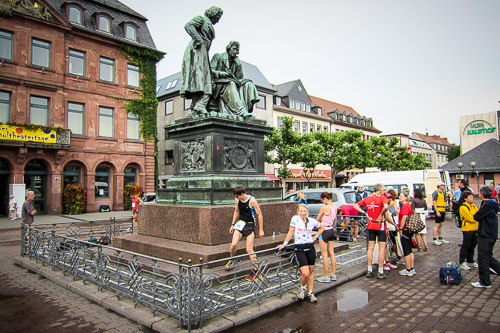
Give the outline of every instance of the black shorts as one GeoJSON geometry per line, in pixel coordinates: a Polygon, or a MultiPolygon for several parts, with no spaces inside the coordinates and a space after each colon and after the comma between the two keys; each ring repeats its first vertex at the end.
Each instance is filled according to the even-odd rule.
{"type": "Polygon", "coordinates": [[[322,234],[318,238],[326,243],[330,241],[334,241],[335,239],[335,229],[331,229],[329,230],[324,230],[322,234]]]}
{"type": "Polygon", "coordinates": [[[396,231],[389,231],[389,235],[390,239],[392,242],[392,244],[396,244],[396,239],[398,232],[396,231]]]}
{"type": "Polygon", "coordinates": [[[308,266],[314,266],[316,261],[316,251],[313,243],[308,243],[310,244],[301,244],[295,245],[295,251],[299,267],[308,266]]]}
{"type": "Polygon", "coordinates": [[[411,254],[412,252],[413,247],[412,240],[412,235],[407,231],[409,230],[403,230],[401,240],[401,244],[403,249],[403,253],[405,257],[411,254]]]}
{"type": "Polygon", "coordinates": [[[445,218],[445,212],[441,212],[440,210],[440,216],[441,214],[440,218],[439,215],[438,217],[436,213],[435,217],[435,223],[440,223],[444,222],[445,218]]]}
{"type": "Polygon", "coordinates": [[[133,211],[133,215],[134,215],[138,214],[138,210],[133,210],[132,213],[133,211]]]}
{"type": "Polygon", "coordinates": [[[375,241],[378,237],[378,242],[387,242],[387,237],[386,230],[378,230],[368,229],[369,239],[369,241],[375,241]]]}
{"type": "MultiPolygon", "coordinates": [[[[242,236],[246,237],[254,233],[255,229],[255,224],[252,222],[247,222],[244,227],[242,231],[241,232],[242,236]]],[[[240,232],[239,230],[235,230],[235,231],[240,232]]]]}

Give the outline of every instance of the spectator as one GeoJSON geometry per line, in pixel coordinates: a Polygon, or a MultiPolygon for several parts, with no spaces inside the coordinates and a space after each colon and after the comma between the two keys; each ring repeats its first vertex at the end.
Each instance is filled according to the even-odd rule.
{"type": "Polygon", "coordinates": [[[494,186],[494,182],[492,182],[490,183],[490,187],[492,190],[492,194],[491,199],[495,201],[497,203],[498,203],[497,196],[498,196],[498,192],[496,190],[494,186]]]}
{"type": "Polygon", "coordinates": [[[472,286],[478,288],[491,288],[490,272],[490,268],[496,272],[500,272],[500,262],[493,257],[493,251],[498,235],[498,218],[497,214],[498,210],[498,206],[495,202],[491,201],[492,189],[488,186],[482,186],[479,190],[479,196],[482,200],[480,209],[473,216],[474,220],[479,221],[477,234],[478,250],[479,282],[475,282],[471,283],[472,286]]]}
{"type": "MultiPolygon", "coordinates": [[[[393,199],[392,195],[389,190],[389,192],[385,193],[385,197],[387,198],[388,202],[388,210],[385,218],[388,223],[388,235],[392,243],[392,249],[395,254],[396,252],[397,259],[400,260],[400,258],[397,253],[397,248],[396,239],[397,233],[399,229],[398,222],[397,213],[395,208],[392,204],[394,200],[393,199]],[[392,231],[390,225],[394,226],[392,231]]],[[[384,270],[388,271],[392,269],[397,269],[397,266],[392,264],[389,257],[389,250],[386,253],[386,261],[384,265],[384,270]]]]}
{"type": "Polygon", "coordinates": [[[358,218],[354,216],[357,216],[359,212],[355,209],[354,209],[353,205],[342,205],[340,208],[341,212],[344,217],[343,221],[345,226],[346,226],[350,225],[351,229],[350,231],[353,242],[357,242],[359,231],[358,218]]]}
{"type": "Polygon", "coordinates": [[[307,200],[306,200],[303,192],[299,191],[298,193],[297,191],[297,200],[295,200],[299,202],[299,204],[303,204],[307,205],[307,200]]]}
{"type": "Polygon", "coordinates": [[[334,252],[335,229],[337,214],[337,207],[332,202],[333,194],[325,191],[326,192],[321,193],[321,199],[325,206],[321,207],[317,218],[325,229],[322,234],[318,237],[323,261],[324,275],[318,279],[319,282],[326,283],[337,280],[336,271],[336,258],[334,252]],[[329,268],[329,263],[328,256],[330,256],[332,271],[330,275],[329,268]]]}
{"type": "Polygon", "coordinates": [[[444,193],[445,189],[445,183],[441,181],[437,183],[437,190],[433,192],[432,197],[433,201],[433,205],[435,216],[435,224],[433,230],[433,244],[439,246],[443,244],[447,244],[450,242],[443,239],[442,234],[443,225],[445,218],[445,197],[444,193]],[[438,237],[438,232],[439,234],[439,240],[438,237]]]}
{"type": "Polygon", "coordinates": [[[428,246],[426,237],[427,231],[426,216],[426,212],[428,209],[427,204],[423,198],[423,194],[421,189],[414,189],[414,198],[411,202],[411,208],[413,212],[420,214],[422,220],[426,227],[419,233],[415,236],[418,246],[418,251],[421,252],[421,244],[424,243],[424,252],[428,252],[428,246]],[[420,235],[421,241],[418,240],[420,235]]]}
{"type": "Polygon", "coordinates": [[[460,219],[462,224],[463,242],[461,246],[459,257],[459,261],[462,270],[470,270],[471,267],[476,268],[479,266],[474,262],[474,253],[477,243],[477,237],[478,223],[473,216],[478,210],[477,206],[473,204],[473,194],[469,191],[464,191],[459,202],[460,219]]]}
{"type": "Polygon", "coordinates": [[[34,221],[34,215],[35,215],[37,211],[34,207],[33,201],[35,196],[33,191],[27,191],[26,197],[26,201],[23,203],[22,210],[22,222],[25,224],[30,225],[35,222],[34,221]]]}
{"type": "MultiPolygon", "coordinates": [[[[359,185],[356,193],[355,194],[355,203],[357,203],[368,197],[368,193],[366,192],[364,192],[364,187],[363,185],[359,185]]],[[[367,210],[366,206],[361,206],[361,210],[362,209],[365,214],[367,210]]]]}
{"type": "Polygon", "coordinates": [[[411,204],[409,202],[410,196],[408,192],[402,192],[399,197],[400,201],[403,205],[399,213],[400,229],[401,242],[402,244],[406,269],[399,272],[400,275],[407,276],[412,276],[416,274],[414,267],[414,256],[412,250],[412,239],[413,235],[409,232],[406,225],[408,221],[409,217],[413,212],[411,208],[411,204]]]}
{"type": "Polygon", "coordinates": [[[471,193],[475,193],[474,192],[469,186],[469,185],[468,181],[464,179],[460,179],[458,184],[459,188],[462,192],[466,191],[470,191],[471,193]]]}

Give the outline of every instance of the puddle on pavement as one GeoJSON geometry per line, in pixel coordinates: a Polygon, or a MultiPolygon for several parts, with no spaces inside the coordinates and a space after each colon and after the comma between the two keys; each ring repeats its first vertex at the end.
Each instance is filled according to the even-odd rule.
{"type": "Polygon", "coordinates": [[[368,292],[358,289],[353,289],[342,292],[343,296],[340,300],[337,301],[337,311],[348,311],[361,308],[369,303],[369,297],[368,292]]]}

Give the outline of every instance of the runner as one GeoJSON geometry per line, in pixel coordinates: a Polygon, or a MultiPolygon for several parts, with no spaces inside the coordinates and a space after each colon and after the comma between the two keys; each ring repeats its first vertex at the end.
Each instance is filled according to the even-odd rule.
{"type": "Polygon", "coordinates": [[[334,252],[335,227],[337,215],[337,207],[332,202],[333,194],[325,191],[320,195],[322,202],[326,205],[321,208],[317,217],[321,224],[326,230],[318,237],[323,261],[324,275],[317,279],[318,282],[326,283],[330,283],[333,281],[337,281],[336,270],[336,258],[334,252]],[[330,274],[329,270],[329,263],[328,256],[330,256],[332,270],[330,274]]]}
{"type": "Polygon", "coordinates": [[[301,272],[301,277],[299,290],[297,296],[300,300],[304,300],[306,296],[306,290],[308,290],[307,296],[311,302],[317,302],[317,299],[313,293],[314,271],[316,256],[316,251],[314,246],[314,242],[323,232],[325,228],[321,223],[314,219],[308,217],[308,207],[304,204],[299,204],[298,209],[298,215],[291,218],[290,227],[284,242],[277,247],[282,250],[289,242],[293,234],[294,235],[295,243],[294,242],[296,256],[301,272]],[[319,226],[319,230],[315,236],[312,236],[312,229],[319,226]]]}
{"type": "MultiPolygon", "coordinates": [[[[232,242],[230,246],[230,256],[233,257],[236,255],[237,245],[242,236],[246,237],[246,250],[253,264],[252,267],[254,273],[247,277],[246,280],[252,280],[258,278],[261,274],[258,270],[257,259],[253,249],[253,244],[255,236],[255,232],[256,216],[258,220],[260,228],[259,231],[259,237],[264,237],[263,222],[263,217],[259,206],[255,198],[246,194],[246,189],[242,186],[237,186],[233,191],[235,198],[235,210],[233,216],[233,220],[229,232],[233,234],[232,242]]],[[[227,270],[231,270],[234,265],[234,261],[230,259],[226,265],[227,270]]]]}

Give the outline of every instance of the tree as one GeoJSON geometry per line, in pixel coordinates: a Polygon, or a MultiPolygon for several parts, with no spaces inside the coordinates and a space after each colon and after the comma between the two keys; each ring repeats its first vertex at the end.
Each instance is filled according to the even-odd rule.
{"type": "Polygon", "coordinates": [[[323,132],[318,132],[314,133],[316,139],[318,143],[322,148],[318,164],[328,165],[331,169],[331,180],[330,187],[334,187],[335,178],[336,174],[342,171],[358,167],[364,163],[363,148],[362,132],[353,130],[348,131],[331,133],[323,132]]]}
{"type": "Polygon", "coordinates": [[[367,167],[374,167],[378,168],[383,171],[387,171],[391,170],[392,165],[394,162],[394,149],[398,142],[397,138],[391,137],[389,140],[385,137],[371,137],[370,141],[366,142],[366,148],[365,148],[368,152],[367,167]]]}
{"type": "Polygon", "coordinates": [[[422,170],[426,168],[431,166],[431,163],[427,162],[422,154],[414,155],[411,153],[407,146],[396,146],[393,148],[394,152],[394,162],[390,170],[392,171],[415,170],[422,170]]]}
{"type": "Polygon", "coordinates": [[[300,136],[300,146],[299,155],[297,158],[301,165],[303,169],[304,175],[308,183],[308,188],[310,188],[310,181],[312,177],[312,174],[317,165],[320,164],[320,158],[323,151],[323,147],[316,139],[314,133],[304,134],[305,135],[300,136]]]}
{"type": "Polygon", "coordinates": [[[288,168],[289,164],[297,163],[300,152],[300,143],[301,139],[299,135],[294,131],[293,127],[294,121],[292,117],[282,117],[282,123],[278,129],[273,128],[271,132],[267,135],[264,142],[265,156],[265,161],[268,163],[282,165],[278,170],[278,177],[280,178],[283,189],[283,196],[285,193],[285,185],[286,179],[292,176],[291,172],[288,168]]]}
{"type": "Polygon", "coordinates": [[[448,161],[451,161],[460,156],[461,154],[460,149],[461,151],[461,146],[459,145],[457,146],[453,146],[449,147],[448,154],[448,161]]]}

